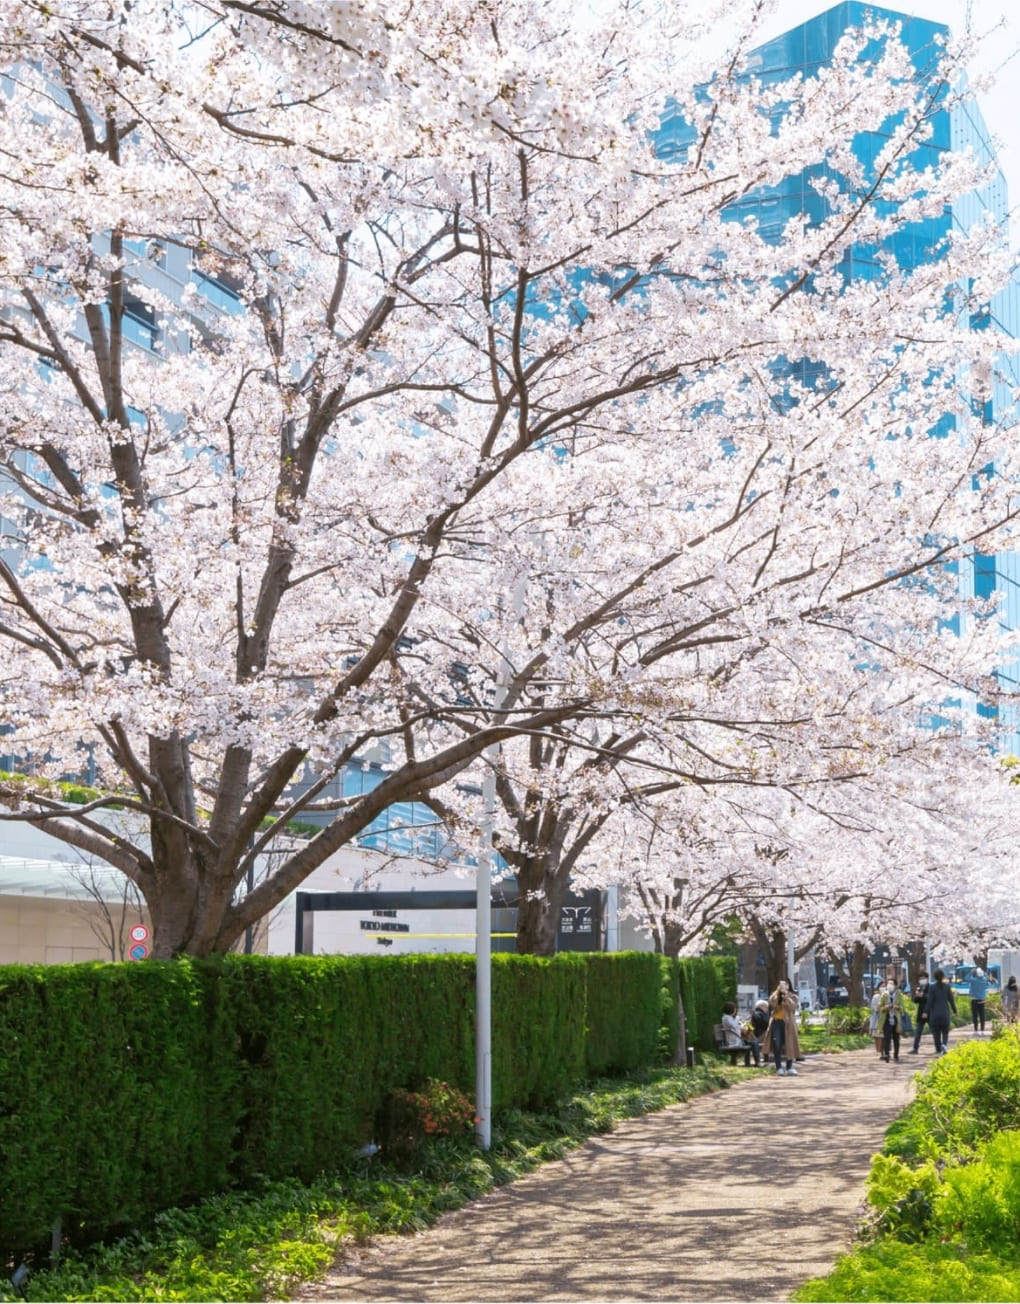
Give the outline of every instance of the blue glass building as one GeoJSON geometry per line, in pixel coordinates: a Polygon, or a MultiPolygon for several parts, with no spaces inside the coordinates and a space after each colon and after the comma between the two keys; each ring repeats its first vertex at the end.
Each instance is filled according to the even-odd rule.
{"type": "MultiPolygon", "coordinates": [[[[942,151],[971,149],[978,160],[994,169],[984,188],[965,196],[938,218],[917,222],[899,232],[884,248],[905,271],[939,257],[939,247],[953,226],[965,232],[989,214],[1008,239],[1008,191],[978,107],[973,102],[935,111],[930,139],[916,146],[912,157],[918,168],[934,165],[942,151]]],[[[844,32],[876,18],[896,23],[920,80],[934,69],[942,53],[942,40],[951,34],[945,25],[853,0],[844,1],[752,51],[747,60],[748,73],[765,85],[783,82],[798,74],[809,77],[830,61],[844,32]]],[[[825,200],[811,183],[817,174],[807,172],[790,177],[776,187],[752,192],[731,205],[728,212],[736,222],[752,218],[762,239],[778,241],[787,221],[803,214],[820,223],[827,215],[825,200]]],[[[977,555],[958,569],[960,604],[970,599],[1000,599],[1000,621],[1005,630],[1020,630],[1020,554],[977,555]]],[[[992,324],[1009,336],[1020,337],[1020,284],[1015,280],[971,316],[971,329],[984,329],[992,324]]],[[[881,273],[875,249],[856,245],[845,256],[840,270],[849,279],[878,277],[881,273]]],[[[858,135],[853,147],[868,176],[888,139],[888,124],[876,123],[873,130],[858,135]]],[[[657,143],[662,154],[685,150],[690,140],[689,129],[679,115],[662,122],[657,143]]],[[[1020,710],[999,711],[1001,748],[1020,755],[1020,710]]],[[[989,408],[974,413],[975,420],[1000,420],[1013,407],[1009,384],[999,383],[989,408]]],[[[1020,660],[1000,666],[998,676],[1003,692],[1020,691],[1020,660]]],[[[1000,367],[1013,386],[1020,383],[1018,357],[999,358],[1000,367]]],[[[955,420],[945,417],[934,434],[948,434],[955,420]]],[[[961,303],[972,287],[961,286],[961,303]]]]}

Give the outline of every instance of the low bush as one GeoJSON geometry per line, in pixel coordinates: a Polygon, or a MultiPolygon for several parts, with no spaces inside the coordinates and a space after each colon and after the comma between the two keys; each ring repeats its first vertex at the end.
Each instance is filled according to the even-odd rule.
{"type": "Polygon", "coordinates": [[[375,1134],[382,1150],[390,1160],[398,1163],[407,1162],[415,1157],[429,1138],[444,1136],[463,1136],[472,1133],[475,1117],[475,1108],[468,1096],[446,1082],[428,1079],[419,1091],[397,1090],[390,1093],[378,1115],[375,1134]]]}
{"type": "Polygon", "coordinates": [[[1020,1032],[1011,1028],[988,1040],[967,1041],[954,1048],[951,1054],[936,1061],[918,1085],[915,1100],[888,1132],[885,1151],[905,1157],[944,1161],[970,1156],[996,1131],[1020,1128],[1020,1032]]]}
{"type": "Polygon", "coordinates": [[[808,1283],[793,1296],[796,1300],[979,1301],[1020,1300],[1020,1032],[1010,1028],[990,1041],[967,1042],[933,1065],[918,1087],[916,1100],[888,1131],[883,1153],[874,1158],[868,1184],[868,1200],[874,1212],[861,1234],[874,1240],[839,1260],[833,1273],[808,1283]]]}
{"type": "Polygon", "coordinates": [[[884,1239],[842,1258],[833,1272],[826,1277],[813,1279],[795,1292],[791,1299],[810,1302],[865,1301],[912,1301],[918,1304],[945,1304],[968,1301],[1020,1301],[1020,1267],[992,1253],[972,1254],[958,1247],[934,1243],[908,1244],[896,1239],[884,1239]]]}
{"type": "Polygon", "coordinates": [[[826,1028],[830,1033],[838,1035],[867,1035],[872,1011],[867,1007],[855,1007],[847,1006],[830,1008],[826,1011],[825,1024],[826,1028]]]}

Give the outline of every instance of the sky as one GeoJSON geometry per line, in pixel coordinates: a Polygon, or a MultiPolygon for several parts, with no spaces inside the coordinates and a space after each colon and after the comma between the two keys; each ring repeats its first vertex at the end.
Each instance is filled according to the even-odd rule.
{"type": "MultiPolygon", "coordinates": [[[[1012,248],[1020,248],[1020,51],[1020,7],[1014,2],[1015,17],[1007,15],[1007,0],[894,0],[886,0],[881,7],[946,24],[956,36],[969,29],[977,35],[990,34],[983,43],[983,51],[972,66],[972,76],[994,75],[997,83],[993,89],[978,95],[978,103],[990,132],[996,141],[1000,164],[1007,182],[1010,204],[1013,214],[1010,236],[1012,248]]],[[[763,40],[768,40],[831,7],[837,0],[774,0],[771,15],[762,23],[763,40]]]]}

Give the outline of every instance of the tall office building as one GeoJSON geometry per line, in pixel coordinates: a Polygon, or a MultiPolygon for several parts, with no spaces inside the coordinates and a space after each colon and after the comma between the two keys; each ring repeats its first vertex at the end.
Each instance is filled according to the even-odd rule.
{"type": "MultiPolygon", "coordinates": [[[[933,166],[941,153],[968,149],[993,172],[983,188],[962,198],[941,216],[912,223],[881,248],[882,256],[893,255],[901,269],[909,270],[940,256],[940,246],[953,227],[965,232],[989,214],[1008,239],[1008,191],[980,111],[974,102],[935,110],[930,138],[914,147],[917,167],[933,166]]],[[[897,25],[920,81],[936,66],[950,31],[945,25],[854,0],[843,1],[752,51],[747,60],[748,73],[765,85],[783,82],[797,75],[812,76],[832,60],[837,45],[848,29],[862,27],[870,20],[886,20],[897,25]]],[[[754,219],[761,237],[778,241],[786,222],[803,215],[818,223],[827,216],[827,201],[813,184],[823,173],[791,176],[775,187],[748,194],[729,208],[734,220],[754,219]]],[[[958,570],[961,611],[970,599],[999,599],[1002,628],[1020,631],[1020,553],[976,555],[958,570]]],[[[971,312],[971,329],[995,328],[1020,339],[1020,281],[1014,279],[988,303],[971,312]]],[[[853,149],[867,176],[874,176],[875,161],[888,140],[888,124],[876,124],[873,130],[858,135],[853,149]]],[[[869,279],[882,274],[877,249],[853,246],[840,269],[848,279],[869,279]]],[[[967,414],[968,421],[1000,421],[1013,405],[1009,384],[999,381],[991,404],[967,414]]],[[[1020,708],[998,710],[1000,747],[1020,755],[1020,708]]],[[[678,116],[662,123],[658,143],[663,154],[687,147],[686,123],[678,116]]],[[[1020,692],[1020,660],[1001,665],[997,677],[1004,695],[1020,692]]],[[[1020,384],[1020,359],[1015,355],[997,360],[1012,385],[1020,384]]],[[[949,436],[958,419],[946,415],[933,434],[949,436]]],[[[960,303],[970,298],[971,286],[960,286],[960,303]]],[[[800,378],[810,383],[812,376],[803,373],[800,378]]],[[[958,612],[949,618],[958,625],[958,612]]]]}

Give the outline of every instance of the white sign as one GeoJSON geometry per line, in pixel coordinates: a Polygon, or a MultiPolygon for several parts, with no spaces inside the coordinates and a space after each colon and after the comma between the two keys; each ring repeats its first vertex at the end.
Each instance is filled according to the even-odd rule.
{"type": "Polygon", "coordinates": [[[143,943],[147,941],[149,937],[149,929],[143,924],[138,924],[131,928],[129,934],[131,941],[138,943],[143,943]]]}

